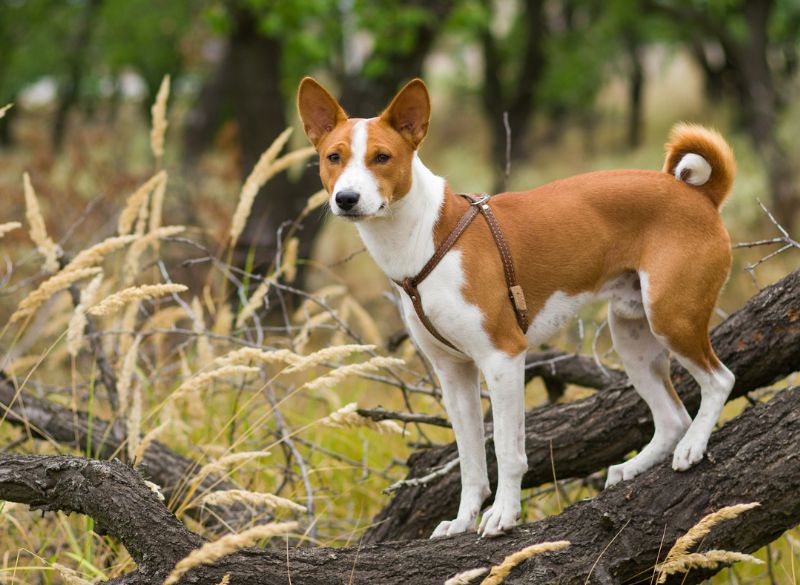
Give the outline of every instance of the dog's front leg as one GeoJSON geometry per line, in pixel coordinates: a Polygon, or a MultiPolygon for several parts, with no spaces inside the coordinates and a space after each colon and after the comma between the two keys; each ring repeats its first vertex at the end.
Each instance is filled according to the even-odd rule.
{"type": "Polygon", "coordinates": [[[483,502],[490,493],[486,462],[484,431],[479,389],[479,371],[473,362],[457,362],[444,358],[433,360],[434,369],[442,385],[444,404],[455,434],[459,458],[461,478],[461,497],[457,517],[453,520],[440,522],[430,538],[453,535],[474,529],[483,502]]]}
{"type": "Polygon", "coordinates": [[[527,458],[525,448],[524,367],[525,352],[511,358],[505,353],[497,352],[480,364],[489,389],[493,416],[493,437],[498,465],[498,484],[493,505],[484,514],[478,529],[482,536],[495,536],[515,527],[520,512],[521,480],[527,468],[527,458]]]}

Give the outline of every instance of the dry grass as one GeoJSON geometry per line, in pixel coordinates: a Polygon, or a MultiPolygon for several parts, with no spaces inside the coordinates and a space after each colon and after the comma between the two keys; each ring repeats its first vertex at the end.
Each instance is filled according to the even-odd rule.
{"type": "Polygon", "coordinates": [[[256,507],[265,507],[273,510],[282,509],[303,513],[307,512],[307,508],[290,500],[273,494],[247,491],[248,490],[225,490],[210,493],[204,496],[201,501],[205,505],[211,505],[224,506],[236,503],[242,503],[256,507]]]}
{"type": "Polygon", "coordinates": [[[154,156],[160,162],[164,154],[164,145],[166,130],[168,125],[167,118],[167,102],[170,90],[170,75],[165,75],[160,85],[155,101],[152,106],[151,111],[152,121],[150,139],[151,148],[154,156]]]}
{"type": "Polygon", "coordinates": [[[46,272],[54,273],[59,269],[58,259],[62,252],[48,234],[44,219],[41,211],[36,193],[31,182],[29,174],[26,171],[23,175],[24,190],[26,207],[26,216],[29,226],[29,233],[32,240],[36,245],[39,252],[44,258],[44,263],[43,267],[46,272]]]}
{"type": "Polygon", "coordinates": [[[107,297],[87,310],[88,314],[96,316],[105,316],[116,312],[126,305],[135,301],[150,300],[167,295],[180,293],[189,290],[187,286],[180,284],[157,284],[153,285],[145,285],[130,287],[122,290],[107,297]]]}
{"type": "Polygon", "coordinates": [[[692,568],[714,568],[721,563],[730,563],[743,560],[760,563],[760,561],[751,556],[736,552],[715,550],[704,553],[689,554],[689,550],[700,542],[704,537],[710,533],[712,528],[723,521],[735,518],[741,514],[761,505],[757,502],[724,507],[717,511],[705,516],[684,535],[678,538],[669,551],[664,561],[656,567],[659,573],[657,583],[663,583],[669,574],[681,572],[686,572],[692,568]]]}
{"type": "Polygon", "coordinates": [[[184,559],[178,562],[173,570],[166,579],[163,585],[175,585],[184,574],[193,568],[205,564],[210,564],[242,548],[249,547],[260,541],[278,536],[283,536],[295,530],[298,525],[295,521],[257,526],[238,534],[227,535],[214,542],[206,544],[192,552],[184,559]]]}
{"type": "Polygon", "coordinates": [[[489,575],[482,581],[481,585],[498,585],[503,582],[513,568],[522,562],[535,556],[551,552],[556,552],[568,547],[571,543],[568,541],[556,541],[536,544],[525,548],[510,555],[505,558],[502,563],[492,568],[489,575]]]}

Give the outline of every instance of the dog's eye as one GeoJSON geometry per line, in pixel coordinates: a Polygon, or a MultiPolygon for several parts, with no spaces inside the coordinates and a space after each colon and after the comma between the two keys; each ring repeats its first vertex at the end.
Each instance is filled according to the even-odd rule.
{"type": "Polygon", "coordinates": [[[390,160],[390,155],[384,153],[380,153],[375,156],[374,161],[375,163],[380,164],[384,164],[390,160]]]}
{"type": "Polygon", "coordinates": [[[341,158],[339,154],[337,153],[332,153],[327,156],[328,161],[335,164],[339,163],[341,158]]]}

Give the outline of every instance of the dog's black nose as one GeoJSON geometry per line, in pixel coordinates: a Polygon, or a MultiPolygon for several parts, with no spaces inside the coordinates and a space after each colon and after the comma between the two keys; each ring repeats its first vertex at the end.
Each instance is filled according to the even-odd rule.
{"type": "Polygon", "coordinates": [[[347,211],[353,208],[358,202],[360,195],[354,191],[340,191],[335,194],[335,200],[338,207],[344,211],[347,211]]]}

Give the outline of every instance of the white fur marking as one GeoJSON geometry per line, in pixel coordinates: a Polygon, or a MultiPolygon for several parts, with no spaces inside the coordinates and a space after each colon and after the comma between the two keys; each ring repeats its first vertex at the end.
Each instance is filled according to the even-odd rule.
{"type": "Polygon", "coordinates": [[[557,291],[548,298],[543,307],[536,315],[526,333],[526,337],[531,345],[542,343],[546,341],[554,334],[563,328],[584,304],[591,300],[594,295],[590,293],[582,293],[573,296],[561,291],[557,291]]]}
{"type": "Polygon", "coordinates": [[[689,153],[684,155],[676,167],[674,173],[676,178],[683,180],[689,184],[696,186],[702,186],[709,180],[712,170],[710,164],[700,155],[693,153],[689,153]],[[685,171],[689,171],[686,179],[682,179],[682,176],[685,171]]]}
{"type": "Polygon", "coordinates": [[[346,167],[335,183],[330,201],[331,209],[338,215],[342,213],[335,201],[336,192],[345,191],[353,191],[359,193],[360,197],[356,205],[349,213],[371,217],[380,212],[384,201],[380,193],[377,181],[366,165],[366,160],[368,136],[368,125],[371,120],[362,120],[355,123],[351,137],[351,157],[346,167]]]}

